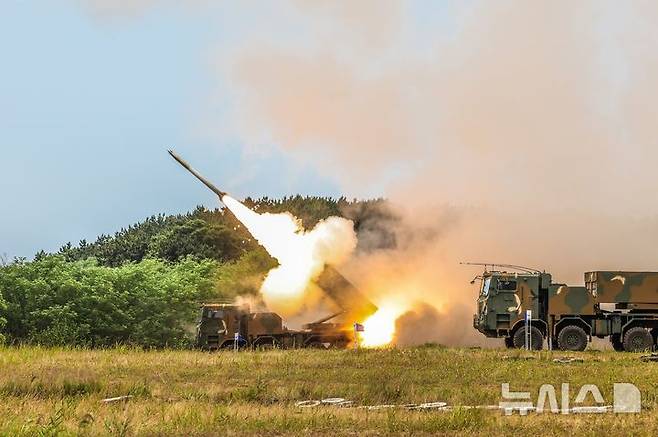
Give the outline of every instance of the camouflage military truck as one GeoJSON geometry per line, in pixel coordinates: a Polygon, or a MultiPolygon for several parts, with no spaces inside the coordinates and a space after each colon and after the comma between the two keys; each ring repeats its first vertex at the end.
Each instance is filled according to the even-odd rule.
{"type": "Polygon", "coordinates": [[[523,347],[525,343],[525,317],[527,309],[531,311],[529,338],[533,349],[541,349],[546,339],[551,348],[574,351],[584,350],[593,337],[608,338],[616,351],[642,351],[654,348],[658,335],[658,272],[595,271],[585,273],[585,286],[570,286],[553,282],[550,273],[514,266],[500,266],[517,271],[510,272],[493,269],[488,272],[486,266],[484,273],[476,278],[481,282],[476,312],[473,322],[475,328],[488,337],[503,338],[507,347],[523,347]]]}
{"type": "Polygon", "coordinates": [[[340,324],[326,322],[330,317],[306,325],[300,330],[291,330],[285,327],[282,319],[278,314],[270,312],[251,312],[247,305],[240,306],[229,304],[207,304],[202,306],[197,332],[197,346],[203,349],[212,350],[240,347],[269,348],[273,347],[282,348],[296,348],[311,347],[324,348],[329,347],[344,348],[354,340],[350,330],[342,328],[340,324]]]}
{"type": "Polygon", "coordinates": [[[289,348],[312,347],[330,347],[343,348],[354,341],[353,322],[361,323],[377,311],[377,307],[371,302],[342,275],[333,267],[327,265],[316,283],[324,292],[335,312],[319,320],[303,325],[302,330],[291,330],[285,327],[282,319],[278,314],[270,312],[251,312],[248,306],[240,306],[228,304],[207,304],[202,306],[197,331],[197,345],[204,349],[220,349],[230,347],[272,347],[289,348]]]}

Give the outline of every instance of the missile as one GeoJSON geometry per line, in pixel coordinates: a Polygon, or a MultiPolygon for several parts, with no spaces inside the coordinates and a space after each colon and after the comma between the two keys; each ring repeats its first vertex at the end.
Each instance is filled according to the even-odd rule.
{"type": "Polygon", "coordinates": [[[227,193],[218,189],[218,188],[205,178],[188,164],[188,163],[179,156],[172,150],[168,150],[168,153],[182,166],[191,173],[213,192],[219,196],[221,201],[227,193]]]}

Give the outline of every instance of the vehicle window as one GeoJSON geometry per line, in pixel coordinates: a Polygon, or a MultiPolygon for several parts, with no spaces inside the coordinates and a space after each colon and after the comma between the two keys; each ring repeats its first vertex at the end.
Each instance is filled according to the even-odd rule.
{"type": "Polygon", "coordinates": [[[481,294],[483,297],[487,297],[489,293],[489,289],[491,281],[491,278],[486,278],[483,282],[481,294]]]}
{"type": "Polygon", "coordinates": [[[504,291],[515,291],[517,288],[517,282],[515,281],[508,280],[504,280],[500,279],[502,280],[498,280],[498,289],[504,291]]]}

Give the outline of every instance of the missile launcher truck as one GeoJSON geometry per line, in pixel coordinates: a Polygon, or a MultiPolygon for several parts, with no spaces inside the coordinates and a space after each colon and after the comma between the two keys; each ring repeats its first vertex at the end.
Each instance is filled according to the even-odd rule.
{"type": "Polygon", "coordinates": [[[321,319],[304,325],[301,330],[292,330],[285,327],[282,319],[278,314],[271,312],[251,312],[249,307],[229,304],[207,304],[202,306],[197,331],[197,346],[203,349],[212,350],[240,347],[267,348],[302,348],[306,347],[319,348],[344,348],[355,340],[352,325],[363,320],[376,312],[377,308],[358,291],[353,285],[331,266],[327,266],[318,280],[318,284],[338,307],[339,311],[321,319]]]}
{"type": "Polygon", "coordinates": [[[583,351],[593,337],[608,338],[615,350],[635,352],[654,349],[658,335],[658,272],[596,271],[584,273],[585,286],[571,286],[553,282],[551,274],[518,266],[504,265],[493,265],[490,271],[485,264],[485,271],[473,281],[480,280],[480,290],[473,322],[474,328],[488,337],[503,338],[507,347],[523,348],[526,340],[526,312],[530,309],[529,338],[532,349],[542,349],[545,339],[551,348],[572,351],[583,351]],[[496,270],[500,267],[514,271],[496,270]]]}
{"type": "Polygon", "coordinates": [[[291,330],[284,326],[282,318],[278,314],[271,312],[251,312],[248,306],[241,306],[229,304],[207,304],[202,306],[200,319],[197,332],[197,347],[208,350],[228,349],[236,347],[270,348],[274,347],[281,348],[328,347],[345,348],[353,339],[347,330],[342,330],[338,324],[321,322],[306,325],[300,330],[291,330]]]}

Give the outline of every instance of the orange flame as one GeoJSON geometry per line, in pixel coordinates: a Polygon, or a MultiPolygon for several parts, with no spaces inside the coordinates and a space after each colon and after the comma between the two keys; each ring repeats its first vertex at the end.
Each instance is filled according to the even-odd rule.
{"type": "Polygon", "coordinates": [[[379,347],[390,345],[394,338],[396,327],[396,321],[406,310],[407,306],[404,302],[387,301],[379,304],[379,308],[377,312],[364,321],[364,331],[359,333],[359,339],[361,346],[370,348],[379,347]]]}

